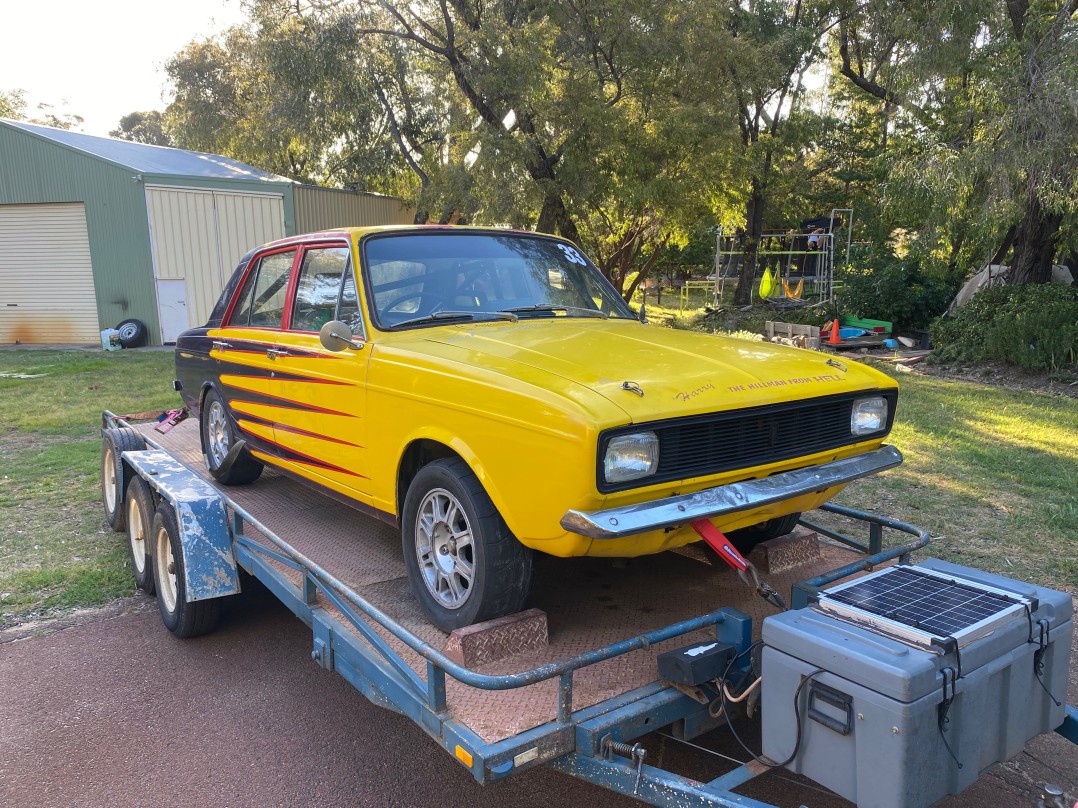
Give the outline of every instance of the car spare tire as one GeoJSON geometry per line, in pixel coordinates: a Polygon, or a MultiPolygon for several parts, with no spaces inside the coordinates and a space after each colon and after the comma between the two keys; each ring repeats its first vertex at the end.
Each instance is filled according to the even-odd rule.
{"type": "Polygon", "coordinates": [[[148,333],[145,325],[140,319],[125,319],[116,326],[116,330],[119,331],[119,339],[124,348],[133,348],[142,347],[146,342],[148,333]]]}

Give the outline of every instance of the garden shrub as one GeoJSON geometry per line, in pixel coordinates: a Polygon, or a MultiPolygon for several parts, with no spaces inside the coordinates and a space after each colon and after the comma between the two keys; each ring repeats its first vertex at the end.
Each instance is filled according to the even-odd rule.
{"type": "Polygon", "coordinates": [[[837,276],[841,285],[838,295],[842,312],[849,315],[892,322],[896,330],[912,330],[926,328],[933,319],[945,311],[957,289],[957,284],[924,270],[919,260],[913,257],[899,258],[887,248],[871,246],[857,249],[851,256],[850,264],[837,276]]]}
{"type": "Polygon", "coordinates": [[[935,358],[944,361],[972,361],[995,360],[1030,370],[1057,371],[1067,366],[1078,364],[1078,290],[1067,286],[1034,284],[1017,286],[998,286],[982,290],[953,317],[942,317],[932,326],[931,333],[935,358]]]}

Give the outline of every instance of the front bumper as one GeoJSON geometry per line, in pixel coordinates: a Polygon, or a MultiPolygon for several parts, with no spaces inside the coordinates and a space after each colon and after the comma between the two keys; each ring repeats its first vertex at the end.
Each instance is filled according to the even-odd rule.
{"type": "Polygon", "coordinates": [[[716,517],[767,505],[841,485],[893,468],[901,464],[903,457],[893,446],[884,446],[879,449],[828,463],[773,475],[765,478],[733,483],[653,501],[595,511],[570,510],[561,519],[561,526],[570,532],[597,539],[613,539],[689,523],[697,519],[716,517]]]}

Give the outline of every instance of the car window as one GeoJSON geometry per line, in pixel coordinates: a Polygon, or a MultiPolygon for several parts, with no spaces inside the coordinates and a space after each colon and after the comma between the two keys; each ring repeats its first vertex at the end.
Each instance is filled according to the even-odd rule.
{"type": "MultiPolygon", "coordinates": [[[[349,261],[349,251],[347,247],[326,247],[306,250],[297,282],[290,329],[300,331],[319,331],[324,324],[334,319],[341,292],[342,278],[346,273],[349,261]]],[[[356,296],[353,283],[352,297],[356,296]]]]}
{"type": "Polygon", "coordinates": [[[336,318],[347,324],[353,334],[365,339],[366,335],[364,324],[359,309],[358,297],[353,268],[350,266],[345,269],[336,318]]]}
{"type": "MultiPolygon", "coordinates": [[[[250,308],[249,325],[253,327],[281,328],[287,294],[289,276],[295,252],[289,251],[267,256],[261,259],[250,308]]],[[[234,320],[232,324],[242,324],[234,320]]]]}

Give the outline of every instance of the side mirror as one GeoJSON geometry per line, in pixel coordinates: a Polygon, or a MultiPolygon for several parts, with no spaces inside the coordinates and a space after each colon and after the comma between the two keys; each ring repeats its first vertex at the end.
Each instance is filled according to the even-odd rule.
{"type": "Polygon", "coordinates": [[[333,352],[337,352],[349,347],[355,350],[362,350],[364,343],[353,341],[353,334],[349,327],[343,322],[338,320],[333,320],[328,322],[320,329],[319,338],[321,345],[326,349],[333,352]]]}

